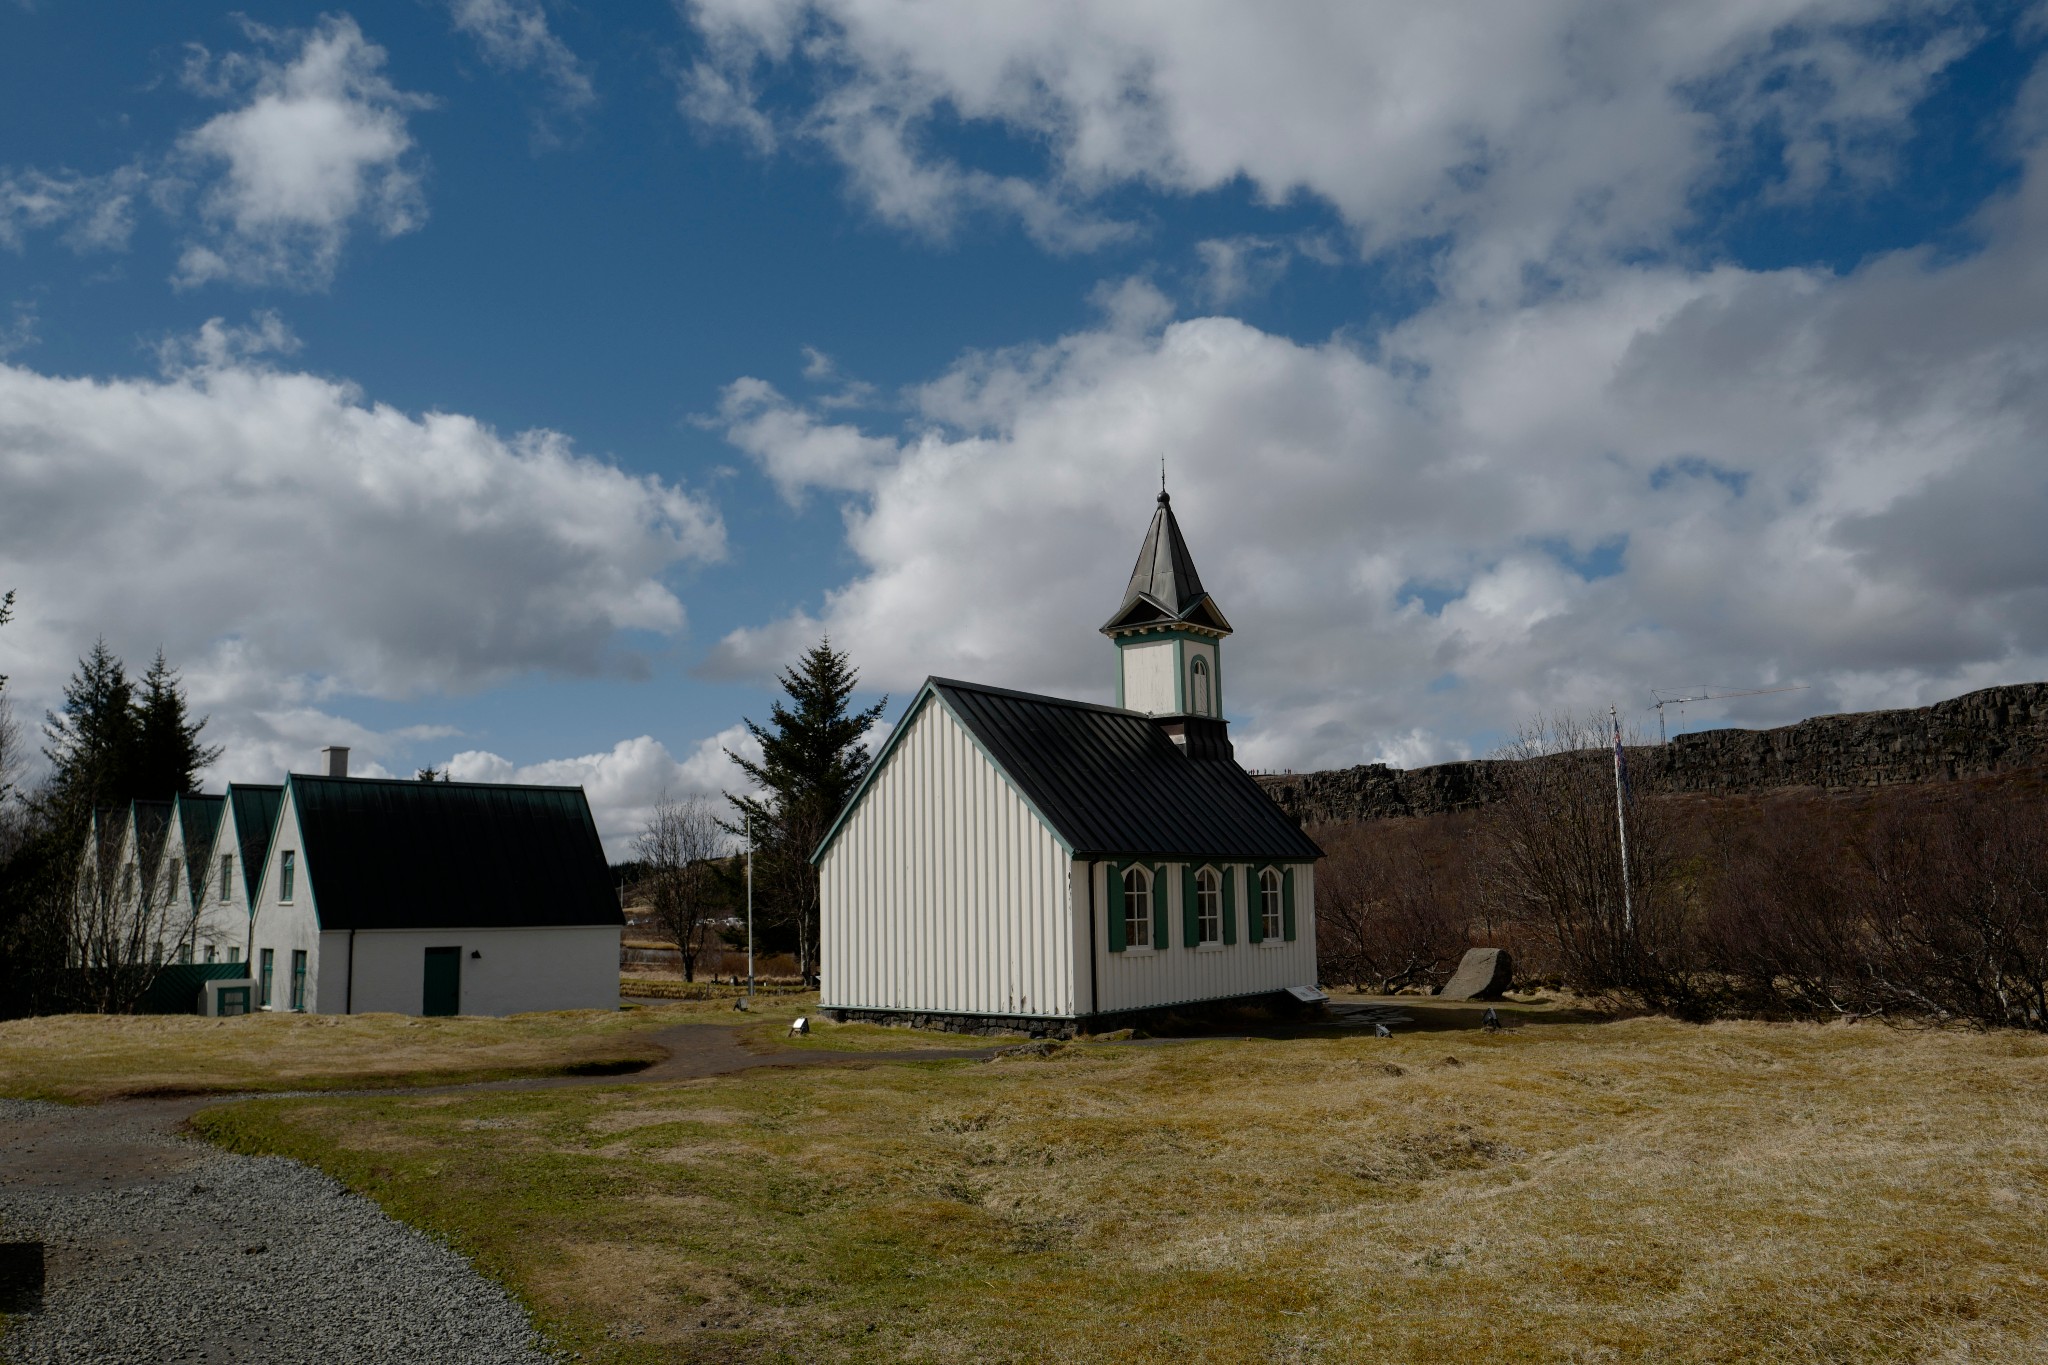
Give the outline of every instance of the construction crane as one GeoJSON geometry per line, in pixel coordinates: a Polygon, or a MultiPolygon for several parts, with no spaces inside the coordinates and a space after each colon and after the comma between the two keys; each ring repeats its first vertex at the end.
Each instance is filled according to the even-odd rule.
{"type": "Polygon", "coordinates": [[[1808,689],[1808,685],[1791,685],[1761,689],[1713,691],[1707,688],[1677,696],[1665,697],[1653,689],[1653,709],[1657,712],[1659,723],[1660,745],[1667,743],[1664,708],[1669,705],[1683,705],[1688,703],[1791,692],[1808,689]]]}

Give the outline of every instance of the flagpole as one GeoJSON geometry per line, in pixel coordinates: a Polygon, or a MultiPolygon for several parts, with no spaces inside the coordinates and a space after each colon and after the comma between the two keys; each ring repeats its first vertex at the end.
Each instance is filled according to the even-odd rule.
{"type": "Polygon", "coordinates": [[[746,998],[750,1006],[754,994],[755,966],[753,896],[753,858],[754,848],[751,836],[751,816],[749,811],[745,817],[746,843],[746,899],[748,963],[746,998]]]}
{"type": "Polygon", "coordinates": [[[1632,902],[1629,871],[1628,842],[1625,813],[1625,781],[1623,748],[1617,708],[1610,706],[1610,714],[1613,725],[1615,786],[1624,908],[1624,931],[1632,935],[1633,929],[1632,902]]]}

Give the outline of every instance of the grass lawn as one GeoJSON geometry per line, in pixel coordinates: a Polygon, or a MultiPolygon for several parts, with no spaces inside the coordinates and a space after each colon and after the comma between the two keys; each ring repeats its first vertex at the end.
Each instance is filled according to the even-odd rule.
{"type": "Polygon", "coordinates": [[[0,1095],[81,1103],[138,1095],[420,1085],[617,1068],[659,1060],[665,1052],[632,1035],[670,1021],[671,1010],[541,1012],[502,1019],[471,1017],[419,1019],[378,1013],[343,1017],[281,1013],[239,1017],[70,1015],[0,1022],[0,1095]]]}
{"type": "Polygon", "coordinates": [[[2048,1038],[2023,1035],[1640,1020],[1532,1024],[1495,1036],[1468,1032],[1064,1048],[1050,1056],[756,1072],[694,1082],[427,1096],[319,1097],[242,1102],[201,1113],[200,1128],[235,1150],[289,1153],[325,1168],[414,1224],[441,1233],[518,1292],[560,1342],[594,1361],[1422,1361],[1998,1361],[2048,1357],[2048,1038]]]}

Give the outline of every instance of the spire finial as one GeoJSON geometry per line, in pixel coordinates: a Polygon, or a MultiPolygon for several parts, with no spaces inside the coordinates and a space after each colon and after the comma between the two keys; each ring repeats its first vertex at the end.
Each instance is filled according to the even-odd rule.
{"type": "Polygon", "coordinates": [[[1162,453],[1161,460],[1161,487],[1158,502],[1162,505],[1167,504],[1170,500],[1167,490],[1166,467],[1166,458],[1162,453]]]}

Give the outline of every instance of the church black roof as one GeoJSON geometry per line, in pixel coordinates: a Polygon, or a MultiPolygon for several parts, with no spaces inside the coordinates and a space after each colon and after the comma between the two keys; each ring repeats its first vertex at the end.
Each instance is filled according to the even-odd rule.
{"type": "Polygon", "coordinates": [[[302,854],[322,929],[546,927],[624,923],[609,866],[585,796],[581,788],[360,778],[333,778],[293,774],[288,780],[302,840],[302,854]]]}
{"type": "Polygon", "coordinates": [[[1202,585],[1171,507],[1170,497],[1163,488],[1157,498],[1157,510],[1149,526],[1121,605],[1101,630],[1106,634],[1149,626],[1192,625],[1229,635],[1232,630],[1202,585]]]}
{"type": "Polygon", "coordinates": [[[1077,858],[1154,857],[1163,859],[1314,860],[1324,855],[1232,758],[1191,759],[1151,717],[1128,710],[931,677],[812,858],[821,858],[921,706],[935,699],[956,717],[1031,806],[1077,858]]]}

